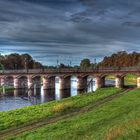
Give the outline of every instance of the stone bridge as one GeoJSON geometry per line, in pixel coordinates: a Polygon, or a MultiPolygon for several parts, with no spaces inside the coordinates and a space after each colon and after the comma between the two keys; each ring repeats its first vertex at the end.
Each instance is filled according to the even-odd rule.
{"type": "Polygon", "coordinates": [[[43,85],[43,89],[46,90],[55,89],[55,78],[58,77],[59,77],[60,85],[60,89],[69,89],[70,87],[70,80],[71,76],[76,76],[77,78],[77,89],[80,91],[84,90],[86,88],[87,84],[87,79],[90,75],[91,76],[95,77],[95,84],[97,88],[100,88],[105,86],[105,77],[109,75],[114,75],[115,77],[115,87],[120,88],[124,86],[124,77],[128,74],[135,74],[137,77],[137,87],[140,88],[140,69],[133,68],[123,69],[92,69],[86,70],[76,69],[72,69],[68,68],[70,69],[42,69],[22,70],[6,70],[0,71],[0,84],[3,85],[7,83],[7,82],[14,86],[15,89],[22,88],[23,88],[23,86],[28,86],[26,87],[31,88],[35,80],[36,82],[36,79],[41,86],[41,84],[43,85]],[[25,84],[27,85],[22,85],[24,80],[24,84],[27,83],[25,84]]]}

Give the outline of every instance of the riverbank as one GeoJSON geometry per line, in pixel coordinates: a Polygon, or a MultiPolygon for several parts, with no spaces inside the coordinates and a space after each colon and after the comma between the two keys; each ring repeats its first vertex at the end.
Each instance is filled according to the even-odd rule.
{"type": "Polygon", "coordinates": [[[140,109],[139,111],[140,105],[139,99],[140,97],[140,89],[134,89],[136,90],[129,91],[125,94],[124,95],[109,101],[102,105],[97,107],[90,110],[86,110],[84,113],[62,120],[52,124],[41,127],[30,132],[27,132],[19,136],[15,137],[9,138],[9,140],[23,140],[27,139],[34,140],[62,140],[62,138],[65,140],[71,140],[69,139],[76,140],[121,140],[121,139],[125,140],[129,139],[130,140],[138,140],[140,137],[140,109]]]}
{"type": "Polygon", "coordinates": [[[29,126],[37,122],[52,118],[57,117],[63,115],[67,113],[73,112],[77,112],[82,108],[112,95],[115,95],[123,91],[122,89],[110,88],[104,88],[97,90],[95,93],[91,93],[80,95],[73,97],[66,98],[59,101],[54,101],[47,103],[38,105],[30,106],[19,109],[9,111],[5,112],[0,112],[0,121],[1,119],[0,128],[0,133],[1,135],[2,131],[4,132],[18,128],[22,127],[23,126],[29,126]]]}

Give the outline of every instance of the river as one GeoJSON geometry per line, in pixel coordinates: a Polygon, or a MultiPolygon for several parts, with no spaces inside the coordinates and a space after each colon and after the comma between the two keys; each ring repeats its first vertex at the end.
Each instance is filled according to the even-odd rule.
{"type": "MultiPolygon", "coordinates": [[[[25,106],[29,106],[37,104],[39,104],[47,102],[54,100],[61,100],[62,98],[66,98],[72,96],[76,96],[78,94],[77,91],[77,79],[76,77],[72,77],[71,80],[71,89],[67,90],[59,90],[59,81],[60,80],[56,79],[55,86],[56,90],[43,90],[43,87],[39,88],[41,89],[32,90],[28,92],[24,89],[14,90],[15,91],[6,92],[4,95],[1,91],[0,96],[0,112],[3,111],[12,110],[17,108],[21,108],[25,106]],[[34,94],[35,93],[37,94],[34,94]]],[[[95,80],[93,77],[93,82],[88,85],[88,92],[97,90],[96,89],[95,84],[95,80]]],[[[110,80],[108,80],[107,79],[106,84],[114,84],[114,81],[110,80]]],[[[91,79],[91,78],[90,76],[88,79],[88,83],[91,79]]]]}

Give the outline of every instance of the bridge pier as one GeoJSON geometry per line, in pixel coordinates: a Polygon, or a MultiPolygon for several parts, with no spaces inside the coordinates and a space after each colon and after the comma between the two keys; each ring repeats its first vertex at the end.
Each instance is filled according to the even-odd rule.
{"type": "Polygon", "coordinates": [[[3,77],[1,77],[0,82],[1,86],[5,85],[5,78],[3,77]]]}
{"type": "Polygon", "coordinates": [[[16,77],[14,77],[14,89],[18,89],[19,87],[19,79],[16,77]]]}
{"type": "Polygon", "coordinates": [[[137,88],[140,88],[140,76],[138,76],[137,79],[137,88]]]}
{"type": "Polygon", "coordinates": [[[105,87],[105,77],[102,77],[101,80],[101,87],[105,87]]]}
{"type": "Polygon", "coordinates": [[[96,87],[97,89],[101,88],[105,86],[105,77],[103,77],[97,76],[96,79],[96,83],[95,81],[96,87]]]}
{"type": "Polygon", "coordinates": [[[71,83],[70,79],[70,75],[69,77],[60,76],[59,78],[60,90],[69,90],[70,88],[71,83]]]}
{"type": "Polygon", "coordinates": [[[32,88],[33,84],[33,80],[31,76],[29,76],[28,75],[27,80],[28,89],[32,88]]]}
{"type": "Polygon", "coordinates": [[[78,93],[84,92],[86,90],[87,86],[87,77],[78,76],[77,79],[78,79],[77,84],[77,89],[78,93]]]}
{"type": "Polygon", "coordinates": [[[54,90],[55,88],[55,77],[45,77],[44,75],[43,80],[43,89],[46,90],[54,90]]]}
{"type": "Polygon", "coordinates": [[[124,77],[118,76],[116,76],[115,83],[115,87],[118,88],[122,88],[124,85],[124,77]]]}
{"type": "Polygon", "coordinates": [[[18,97],[18,93],[19,93],[18,89],[15,89],[14,92],[14,97],[18,97]]]}

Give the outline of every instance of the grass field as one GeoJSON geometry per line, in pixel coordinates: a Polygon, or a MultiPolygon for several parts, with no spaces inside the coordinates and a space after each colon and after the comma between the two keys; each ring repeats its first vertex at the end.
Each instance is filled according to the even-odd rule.
{"type": "Polygon", "coordinates": [[[15,128],[19,126],[24,124],[25,125],[33,122],[37,122],[48,117],[48,118],[52,117],[56,115],[60,115],[64,114],[68,112],[72,112],[78,110],[83,107],[88,105],[98,100],[106,97],[110,95],[119,93],[122,89],[110,88],[103,88],[98,90],[94,93],[90,93],[82,95],[77,95],[79,96],[72,97],[58,101],[54,101],[44,104],[37,105],[25,107],[20,109],[13,110],[5,112],[0,112],[0,131],[11,128],[15,128]]]}
{"type": "MultiPolygon", "coordinates": [[[[130,91],[121,97],[106,103],[102,106],[95,109],[79,115],[66,119],[50,125],[45,126],[41,128],[34,130],[31,132],[27,132],[19,136],[8,139],[11,140],[63,140],[116,140],[139,140],[140,138],[140,100],[139,102],[140,96],[140,89],[136,89],[131,91],[130,91]]],[[[77,106],[81,107],[87,105],[87,103],[81,103],[83,97],[85,98],[85,102],[87,102],[86,100],[86,96],[91,98],[97,95],[85,95],[81,97],[80,96],[76,97],[79,101],[79,105],[77,106]]],[[[61,102],[65,102],[67,100],[65,100],[61,102]]],[[[103,88],[104,91],[101,92],[106,92],[103,88]]],[[[67,99],[68,101],[71,99],[67,99]]],[[[116,92],[118,92],[117,89],[116,92]]]]}

